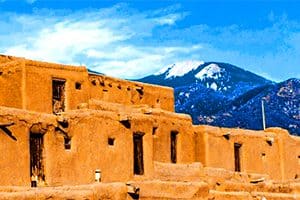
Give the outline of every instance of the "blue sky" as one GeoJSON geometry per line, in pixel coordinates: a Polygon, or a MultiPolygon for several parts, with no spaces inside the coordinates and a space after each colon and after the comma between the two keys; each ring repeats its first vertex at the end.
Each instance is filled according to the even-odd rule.
{"type": "Polygon", "coordinates": [[[209,1],[203,0],[159,0],[150,1],[134,0],[123,2],[108,0],[18,0],[0,0],[0,53],[20,56],[35,59],[70,64],[85,65],[94,70],[117,77],[126,78],[139,78],[156,72],[167,65],[177,62],[195,60],[227,62],[251,71],[275,81],[282,81],[289,78],[300,78],[300,6],[300,1],[262,1],[234,0],[230,1],[222,0],[209,1]]]}

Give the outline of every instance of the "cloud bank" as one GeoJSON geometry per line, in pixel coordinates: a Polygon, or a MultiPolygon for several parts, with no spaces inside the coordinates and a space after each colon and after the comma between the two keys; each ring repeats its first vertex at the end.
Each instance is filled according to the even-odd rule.
{"type": "Polygon", "coordinates": [[[66,10],[36,10],[31,14],[0,13],[0,53],[25,57],[40,60],[79,65],[85,65],[91,69],[113,76],[125,78],[137,78],[154,73],[169,64],[186,60],[196,60],[228,62],[275,80],[280,80],[290,77],[299,76],[300,72],[294,73],[295,69],[300,69],[300,27],[299,22],[290,21],[285,17],[277,17],[271,14],[269,26],[257,30],[243,28],[237,25],[233,25],[225,27],[211,27],[205,24],[198,24],[188,27],[179,28],[177,24],[186,19],[188,13],[181,10],[179,5],[156,10],[144,11],[135,10],[124,4],[119,4],[109,8],[82,10],[73,12],[66,10]],[[284,74],[278,72],[284,68],[284,74]]]}

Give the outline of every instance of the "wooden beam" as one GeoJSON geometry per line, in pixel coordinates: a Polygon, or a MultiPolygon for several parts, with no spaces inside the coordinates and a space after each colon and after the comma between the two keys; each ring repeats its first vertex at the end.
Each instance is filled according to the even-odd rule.
{"type": "Polygon", "coordinates": [[[14,122],[0,122],[0,127],[6,127],[14,125],[14,122]]]}

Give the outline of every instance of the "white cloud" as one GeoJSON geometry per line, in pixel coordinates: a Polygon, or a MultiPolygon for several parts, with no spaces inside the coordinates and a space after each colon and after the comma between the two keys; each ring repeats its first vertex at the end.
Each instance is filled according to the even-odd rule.
{"type": "Polygon", "coordinates": [[[175,24],[188,14],[177,10],[181,8],[177,5],[166,8],[140,12],[129,8],[124,4],[119,4],[109,8],[82,10],[74,12],[63,10],[50,10],[46,9],[36,10],[31,14],[0,13],[0,52],[34,59],[71,64],[85,64],[90,68],[106,74],[124,78],[138,78],[158,71],[168,65],[186,60],[198,60],[228,62],[260,74],[269,76],[274,80],[278,80],[299,74],[300,57],[299,53],[300,45],[300,27],[299,22],[289,22],[286,16],[278,18],[274,14],[268,18],[272,19],[272,25],[259,29],[247,29],[234,25],[223,27],[213,27],[203,24],[194,25],[190,27],[180,28],[175,24]]]}
{"type": "Polygon", "coordinates": [[[69,13],[62,15],[58,12],[50,10],[46,10],[38,11],[31,15],[24,15],[10,14],[8,18],[11,23],[17,26],[18,31],[10,32],[9,29],[0,36],[5,38],[9,41],[1,45],[0,42],[0,48],[3,53],[13,55],[34,59],[71,64],[85,64],[89,67],[104,73],[121,77],[130,77],[143,76],[144,73],[150,73],[168,63],[168,59],[174,57],[181,52],[189,53],[200,47],[196,45],[190,48],[179,46],[153,46],[150,44],[134,44],[134,40],[139,40],[152,35],[153,28],[160,26],[167,26],[175,24],[177,20],[181,19],[183,15],[179,13],[166,13],[160,14],[158,11],[155,16],[151,16],[146,13],[133,12],[129,16],[126,12],[121,13],[119,9],[126,5],[121,4],[107,9],[83,11],[75,13],[69,13]]]}

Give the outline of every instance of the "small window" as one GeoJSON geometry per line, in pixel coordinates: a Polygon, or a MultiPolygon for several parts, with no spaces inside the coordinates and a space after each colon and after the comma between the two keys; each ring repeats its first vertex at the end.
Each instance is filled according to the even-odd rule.
{"type": "Polygon", "coordinates": [[[64,144],[65,150],[70,150],[71,148],[71,138],[64,138],[64,144]]]}
{"type": "Polygon", "coordinates": [[[2,70],[1,72],[0,70],[0,77],[3,73],[2,70]]]}
{"type": "Polygon", "coordinates": [[[261,155],[262,160],[265,161],[266,157],[266,155],[267,154],[263,153],[261,155]]]}
{"type": "Polygon", "coordinates": [[[298,155],[298,163],[300,166],[300,155],[298,155]]]}
{"type": "Polygon", "coordinates": [[[140,88],[136,88],[136,91],[141,95],[143,95],[144,94],[143,87],[138,87],[140,88]]]}
{"type": "Polygon", "coordinates": [[[96,84],[96,80],[93,80],[91,81],[92,85],[96,86],[97,82],[96,84]]]}
{"type": "Polygon", "coordinates": [[[155,135],[158,128],[159,127],[153,127],[152,131],[152,135],[155,135]]]}
{"type": "Polygon", "coordinates": [[[76,82],[75,85],[76,90],[81,90],[82,84],[78,82],[76,82]]]}
{"type": "Polygon", "coordinates": [[[109,146],[113,146],[115,141],[115,138],[110,138],[109,136],[108,140],[108,144],[109,146]]]}

